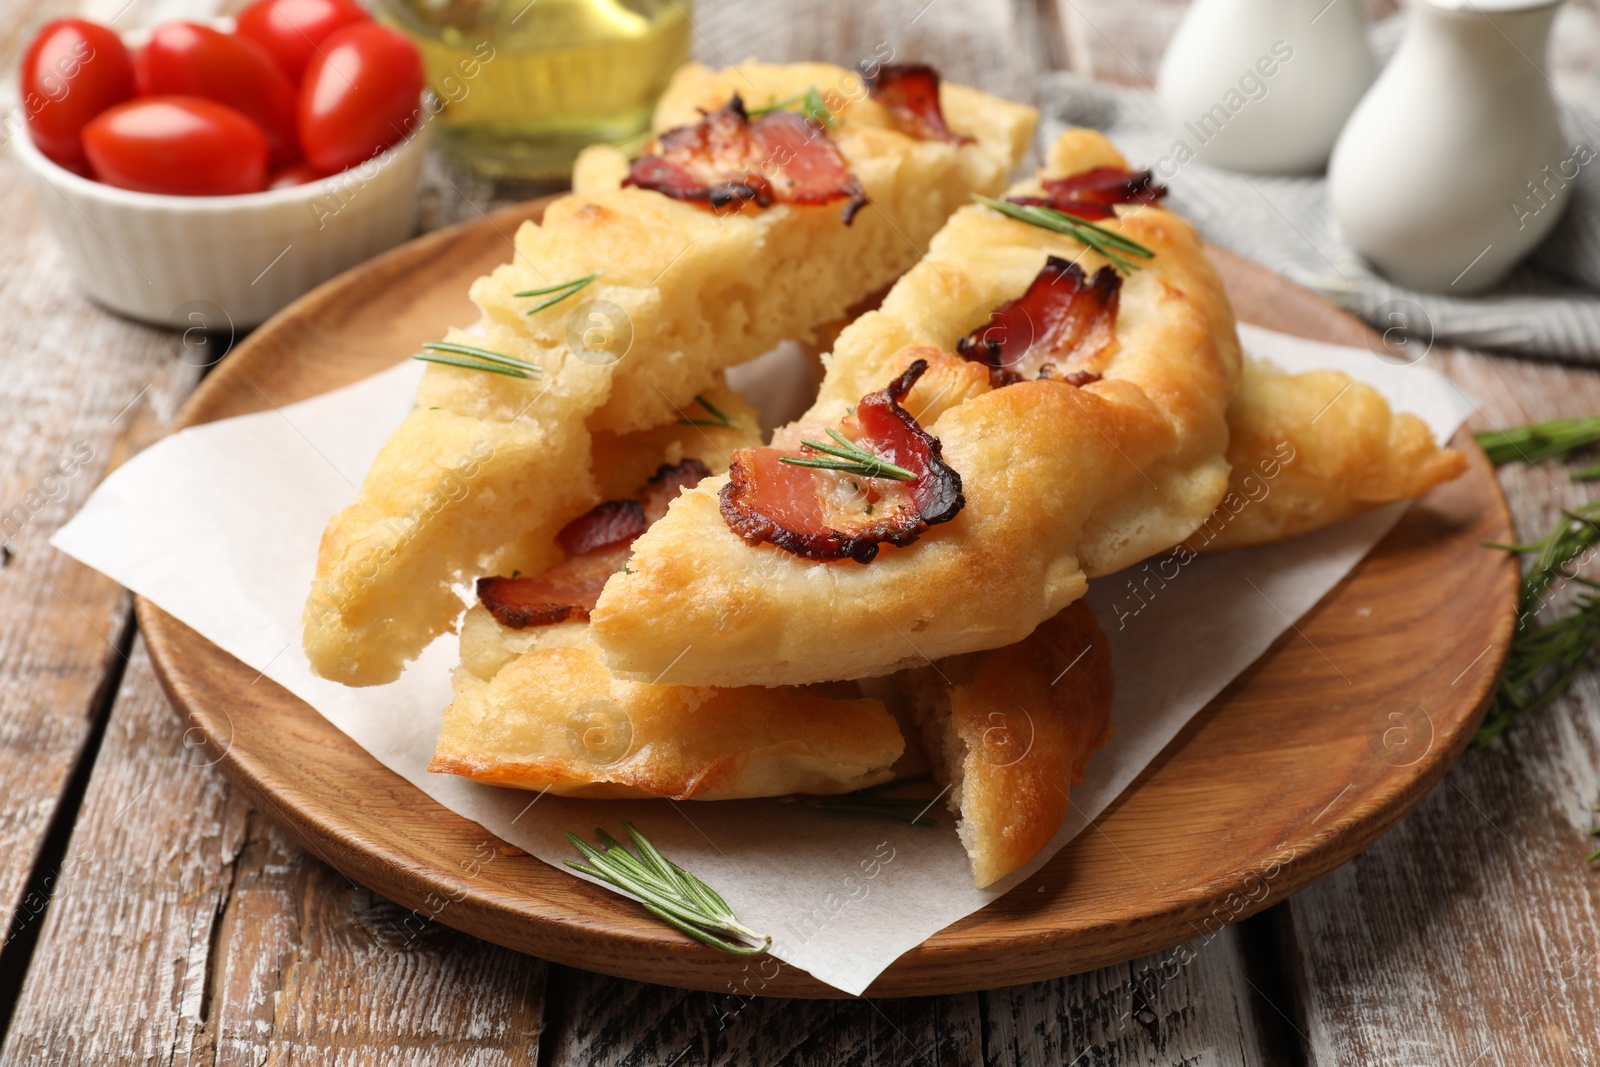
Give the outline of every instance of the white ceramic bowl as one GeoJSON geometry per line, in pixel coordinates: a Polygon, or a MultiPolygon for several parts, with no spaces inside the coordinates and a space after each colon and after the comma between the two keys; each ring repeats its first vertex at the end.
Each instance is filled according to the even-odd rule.
{"type": "Polygon", "coordinates": [[[11,138],[39,207],[56,231],[70,265],[91,298],[118,313],[153,324],[242,328],[256,325],[321,282],[415,235],[417,214],[416,188],[426,149],[428,107],[421,106],[419,127],[405,140],[356,168],[301,186],[233,196],[172,196],[127,191],[81,177],[42,156],[24,129],[11,138]]]}

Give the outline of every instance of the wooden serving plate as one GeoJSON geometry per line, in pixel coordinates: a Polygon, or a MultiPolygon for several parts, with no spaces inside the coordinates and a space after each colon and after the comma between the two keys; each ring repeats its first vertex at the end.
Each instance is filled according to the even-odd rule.
{"type": "MultiPolygon", "coordinates": [[[[942,994],[1041,980],[1124,961],[1215,931],[1301,889],[1371,844],[1436,783],[1467,744],[1494,687],[1512,636],[1519,575],[1512,558],[1481,543],[1513,540],[1512,521],[1492,470],[1469,434],[1454,441],[1471,459],[1468,474],[1422,499],[1352,574],[1211,703],[1104,814],[1028,882],[900,957],[869,989],[870,997],[942,994]]],[[[481,863],[482,828],[448,811],[383,767],[311,708],[141,598],[136,610],[154,662],[178,712],[202,729],[225,774],[258,806],[344,874],[407,907],[490,941],[580,968],[681,987],[815,997],[843,995],[795,968],[755,969],[667,928],[630,903],[530,857],[481,863]]],[[[381,370],[476,314],[466,298],[469,282],[510,256],[509,237],[523,217],[539,217],[544,202],[534,202],[418,239],[322,286],[261,327],[200,386],[181,412],[178,427],[198,424],[307,398],[381,370]]],[[[1363,346],[1374,336],[1367,327],[1303,289],[1237,256],[1211,250],[1242,320],[1314,339],[1363,346]]]]}

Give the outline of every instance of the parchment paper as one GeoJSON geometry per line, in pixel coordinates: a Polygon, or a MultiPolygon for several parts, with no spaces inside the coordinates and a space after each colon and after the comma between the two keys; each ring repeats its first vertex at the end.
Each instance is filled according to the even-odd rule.
{"type": "MultiPolygon", "coordinates": [[[[721,891],[744,923],[774,935],[773,955],[848,993],[859,994],[890,962],[944,926],[982,907],[1030,874],[1101,812],[1207,702],[1343,577],[1398,519],[1401,507],[1389,508],[1285,545],[1193,561],[1154,598],[1130,598],[1123,575],[1093,582],[1089,598],[1112,641],[1116,671],[1115,738],[1094,760],[1061,832],[1032,865],[989,890],[974,889],[949,815],[932,830],[869,817],[824,813],[794,802],[577,801],[485,786],[426,771],[458,654],[454,636],[438,639],[393,685],[355,690],[313,676],[300,648],[300,616],[323,526],[350,499],[381,444],[409,409],[422,365],[408,361],[371,378],[306,402],[183,431],[144,451],[109,476],[51,544],[135,591],[310,704],[381,762],[442,804],[549,863],[573,857],[563,831],[582,833],[632,820],[670,855],[721,891]]],[[[1444,379],[1422,367],[1388,365],[1365,351],[1322,345],[1243,326],[1246,348],[1289,369],[1335,366],[1376,387],[1398,406],[1421,415],[1443,441],[1474,406],[1444,379]]],[[[777,419],[774,407],[796,403],[801,381],[780,353],[734,377],[763,391],[764,422],[777,419]]],[[[495,858],[498,863],[537,863],[537,859],[495,858]]]]}

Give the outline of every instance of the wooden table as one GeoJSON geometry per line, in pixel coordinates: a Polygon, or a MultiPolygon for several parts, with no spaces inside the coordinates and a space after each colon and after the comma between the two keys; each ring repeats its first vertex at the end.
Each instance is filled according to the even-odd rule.
{"type": "MultiPolygon", "coordinates": [[[[107,469],[159,438],[216,351],[102,313],[77,291],[8,154],[0,166],[0,287],[8,325],[0,387],[0,513],[9,515],[0,577],[0,910],[15,916],[0,955],[0,1063],[681,1064],[701,1063],[1136,1064],[1551,1064],[1600,1062],[1600,877],[1586,861],[1600,788],[1600,675],[1583,674],[1567,695],[1487,749],[1471,752],[1400,826],[1350,865],[1258,917],[1173,952],[1062,980],[962,996],[878,1002],[745,1001],[615,980],[517,955],[432,923],[412,936],[404,913],[298,848],[208,765],[157,687],[124,590],[46,546],[107,469]],[[75,455],[82,466],[70,478],[51,474],[75,455]]],[[[849,63],[887,43],[901,56],[932,60],[952,78],[1029,100],[1039,71],[1056,68],[1146,84],[1183,3],[1104,0],[921,0],[847,5],[700,0],[694,12],[694,51],[705,61],[818,58],[849,63]]],[[[1476,428],[1600,411],[1600,372],[1437,349],[1426,358],[1483,401],[1476,428]]],[[[1555,469],[1513,468],[1502,473],[1523,533],[1539,533],[1586,492],[1555,469]]],[[[1555,76],[1576,97],[1594,97],[1600,23],[1591,0],[1562,15],[1555,76]]],[[[519,195],[432,163],[426,216],[435,225],[478,214],[519,195]]],[[[8,79],[35,28],[73,5],[0,0],[0,47],[8,79]]],[[[141,3],[118,18],[120,28],[184,11],[141,3]]]]}

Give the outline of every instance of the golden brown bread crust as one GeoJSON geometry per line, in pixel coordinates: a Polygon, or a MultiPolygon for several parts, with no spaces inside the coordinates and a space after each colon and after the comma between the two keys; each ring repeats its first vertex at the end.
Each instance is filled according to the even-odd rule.
{"type": "MultiPolygon", "coordinates": [[[[464,664],[456,673],[456,697],[447,710],[431,771],[461,775],[492,784],[594,798],[664,796],[679,800],[711,800],[847,792],[888,780],[905,746],[899,728],[880,700],[839,698],[804,688],[722,690],[616,680],[583,643],[582,625],[565,629],[574,647],[539,647],[517,655],[486,680],[464,664]]],[[[481,649],[471,659],[483,663],[481,649]]]]}
{"type": "Polygon", "coordinates": [[[919,718],[922,740],[941,784],[950,785],[948,807],[959,815],[958,832],[970,859],[975,885],[986,886],[1023,866],[1054,837],[1069,807],[1069,790],[1083,781],[1091,754],[1109,741],[1113,683],[1109,645],[1087,605],[1075,603],[1018,644],[975,655],[957,657],[899,675],[895,680],[919,718]]]}
{"type": "Polygon", "coordinates": [[[1248,360],[1241,389],[1229,409],[1230,440],[1227,455],[1232,468],[1229,494],[1186,543],[1196,551],[1219,551],[1274,542],[1307,533],[1387,504],[1413,498],[1466,470],[1466,458],[1454,450],[1439,448],[1429,427],[1414,415],[1394,412],[1378,391],[1337,371],[1323,369],[1291,375],[1264,361],[1248,360]]]}
{"type": "MultiPolygon", "coordinates": [[[[604,149],[587,154],[578,170],[579,192],[550,204],[541,225],[527,223],[516,233],[514,260],[473,285],[485,337],[452,336],[541,366],[540,378],[529,381],[434,365],[425,372],[416,411],[401,425],[369,474],[355,503],[332,521],[320,548],[316,583],[305,617],[305,648],[312,667],[325,677],[360,685],[388,682],[429,640],[453,626],[460,609],[452,587],[483,572],[547,566],[549,534],[599,500],[590,463],[590,432],[629,433],[678,419],[718,369],[750,359],[786,338],[803,337],[906,270],[947,215],[976,191],[996,191],[1027,146],[1036,114],[1030,109],[951,84],[943,93],[951,125],[980,137],[970,145],[916,141],[890,128],[882,108],[868,98],[840,95],[833,136],[873,203],[844,227],[838,205],[780,206],[723,217],[645,189],[616,187],[623,171],[604,149]],[[530,316],[535,299],[513,295],[599,271],[604,274],[577,295],[530,316]],[[434,508],[443,479],[463,483],[462,498],[434,508]],[[610,350],[574,355],[568,335],[590,337],[610,350]],[[470,476],[452,475],[465,456],[470,458],[470,476]]],[[[660,104],[658,129],[697,118],[696,105],[724,102],[736,88],[754,108],[813,87],[849,86],[850,72],[825,65],[746,65],[718,72],[692,64],[679,71],[660,104]]]]}
{"type": "Polygon", "coordinates": [[[350,684],[372,684],[391,678],[403,661],[457,619],[463,606],[454,586],[484,575],[543,570],[561,559],[553,537],[567,521],[602,501],[631,495],[657,467],[693,453],[714,470],[726,469],[728,453],[754,440],[756,413],[718,377],[703,393],[735,422],[731,427],[688,427],[675,422],[633,434],[589,433],[580,423],[540,417],[498,419],[507,404],[519,402],[507,390],[513,378],[463,371],[486,381],[471,383],[457,377],[425,376],[417,407],[376,457],[357,501],[331,523],[322,537],[317,575],[304,612],[306,653],[322,674],[350,684]],[[484,419],[460,415],[440,392],[457,389],[478,391],[498,411],[484,419]],[[601,462],[590,474],[591,455],[601,462]]]}
{"type": "MultiPolygon", "coordinates": [[[[718,477],[683,495],[638,542],[630,573],[612,577],[592,617],[595,638],[612,669],[689,684],[774,685],[870,676],[928,659],[1015,643],[1084,593],[1086,577],[1115,570],[1184,540],[1211,512],[1227,487],[1225,411],[1237,385],[1240,359],[1228,300],[1190,225],[1164,209],[1140,206],[1106,223],[1156,252],[1123,284],[1115,350],[1100,368],[1105,379],[1080,389],[1057,381],[1032,381],[991,390],[956,366],[928,375],[904,405],[942,442],[945,461],[962,475],[966,509],[907,549],[885,548],[871,564],[810,562],[769,546],[748,546],[730,531],[717,509],[718,477]],[[960,404],[935,384],[960,380],[960,404]]],[[[802,422],[830,426],[868,391],[878,389],[930,346],[947,352],[998,305],[1024,291],[1051,253],[1078,260],[1092,274],[1104,261],[1072,240],[974,205],[959,211],[933,241],[928,256],[894,286],[880,308],[846,328],[834,349],[818,401],[802,422]]],[[[1101,137],[1079,133],[1077,157],[1057,146],[1051,157],[1061,173],[1121,160],[1101,137]]]]}
{"type": "MultiPolygon", "coordinates": [[[[515,632],[500,626],[481,608],[474,608],[463,629],[463,661],[430,769],[497,785],[590,798],[662,797],[708,800],[851,792],[889,779],[905,748],[897,721],[881,701],[854,694],[854,686],[717,689],[621,681],[601,666],[582,623],[515,632]]],[[[1109,645],[1087,606],[1079,602],[1014,646],[950,658],[894,677],[890,684],[910,709],[940,783],[949,785],[949,803],[977,885],[986,886],[1025,864],[1053,838],[1069,806],[1068,791],[1083,780],[1090,755],[1109,740],[1112,679],[1109,645]]]]}

